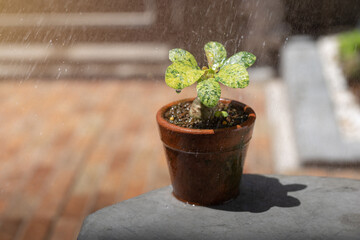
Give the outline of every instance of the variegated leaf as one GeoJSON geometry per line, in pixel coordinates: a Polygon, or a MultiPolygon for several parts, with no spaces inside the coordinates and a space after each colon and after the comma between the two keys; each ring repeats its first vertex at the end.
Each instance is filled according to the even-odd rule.
{"type": "Polygon", "coordinates": [[[251,53],[242,51],[244,52],[239,52],[235,54],[231,57],[226,60],[223,65],[224,66],[231,64],[239,64],[244,66],[247,68],[251,66],[256,60],[256,56],[251,53]]]}
{"type": "Polygon", "coordinates": [[[223,66],[216,76],[216,80],[229,87],[236,88],[245,88],[249,83],[249,77],[248,73],[246,69],[243,65],[237,64],[228,64],[230,65],[223,66]]]}
{"type": "Polygon", "coordinates": [[[185,50],[178,48],[176,48],[169,51],[169,59],[174,63],[182,63],[186,65],[190,66],[197,69],[201,69],[198,66],[197,62],[194,57],[191,53],[185,50]]]}
{"type": "Polygon", "coordinates": [[[208,64],[209,68],[215,71],[221,67],[226,58],[227,54],[225,49],[223,45],[217,42],[208,42],[204,47],[205,52],[208,62],[208,64]]]}
{"type": "Polygon", "coordinates": [[[202,70],[195,69],[190,66],[186,65],[185,64],[176,62],[176,63],[171,64],[167,69],[165,75],[165,81],[167,85],[175,89],[180,89],[180,90],[191,85],[200,79],[200,78],[204,73],[204,71],[202,70]]]}
{"type": "Polygon", "coordinates": [[[203,104],[208,107],[215,107],[217,104],[220,98],[221,93],[221,89],[219,83],[213,78],[211,78],[206,80],[200,81],[197,85],[196,90],[197,88],[197,94],[199,98],[202,103],[203,104]]]}

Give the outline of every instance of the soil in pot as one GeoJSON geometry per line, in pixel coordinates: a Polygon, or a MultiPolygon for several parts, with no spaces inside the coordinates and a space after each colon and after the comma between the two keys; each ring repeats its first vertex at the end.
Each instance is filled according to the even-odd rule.
{"type": "Polygon", "coordinates": [[[235,126],[244,123],[248,118],[248,114],[241,108],[234,106],[229,103],[225,103],[219,102],[217,111],[226,111],[229,115],[226,117],[215,117],[209,120],[203,121],[200,119],[193,119],[189,113],[191,105],[191,102],[181,102],[177,104],[170,107],[168,111],[165,113],[164,117],[168,122],[176,125],[181,127],[195,129],[217,129],[235,126]]]}

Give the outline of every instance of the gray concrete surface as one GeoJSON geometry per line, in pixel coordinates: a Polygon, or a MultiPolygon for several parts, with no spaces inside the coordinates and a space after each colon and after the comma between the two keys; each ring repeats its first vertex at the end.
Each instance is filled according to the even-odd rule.
{"type": "Polygon", "coordinates": [[[287,86],[290,106],[292,114],[296,142],[299,159],[303,164],[314,163],[337,164],[357,163],[360,162],[360,151],[359,144],[345,141],[341,136],[335,119],[334,108],[325,80],[316,46],[315,41],[306,37],[299,37],[291,39],[281,55],[281,72],[287,86]]]}
{"type": "Polygon", "coordinates": [[[360,239],[360,181],[346,179],[326,178],[317,177],[244,175],[242,180],[240,197],[224,205],[209,207],[202,207],[189,205],[176,200],[171,194],[171,186],[162,188],[100,210],[87,217],[78,236],[79,240],[87,240],[104,239],[108,240],[119,239],[328,239],[360,239]]]}

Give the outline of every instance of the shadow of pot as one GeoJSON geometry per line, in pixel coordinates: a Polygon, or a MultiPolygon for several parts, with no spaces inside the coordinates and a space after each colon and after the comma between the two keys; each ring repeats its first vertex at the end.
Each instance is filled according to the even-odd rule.
{"type": "Polygon", "coordinates": [[[168,165],[173,189],[173,195],[180,200],[192,204],[207,206],[223,203],[237,197],[239,193],[239,186],[243,170],[244,162],[249,142],[251,138],[256,116],[254,111],[248,106],[240,102],[225,99],[221,99],[220,101],[242,109],[248,114],[248,119],[240,125],[232,127],[220,129],[192,129],[179,127],[166,121],[163,117],[165,113],[171,106],[180,102],[192,101],[194,99],[186,99],[170,103],[159,110],[156,117],[158,123],[161,139],[164,145],[168,165]]]}
{"type": "Polygon", "coordinates": [[[300,206],[301,204],[300,200],[294,197],[289,195],[289,193],[305,189],[307,186],[303,184],[296,183],[290,184],[282,184],[276,176],[271,177],[253,174],[243,174],[240,190],[241,194],[235,199],[225,204],[210,207],[210,208],[220,210],[234,212],[245,212],[260,213],[265,212],[274,207],[288,208],[300,206]]]}

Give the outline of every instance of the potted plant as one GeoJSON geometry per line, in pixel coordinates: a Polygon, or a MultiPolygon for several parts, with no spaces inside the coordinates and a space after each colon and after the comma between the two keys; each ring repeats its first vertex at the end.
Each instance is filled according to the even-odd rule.
{"type": "Polygon", "coordinates": [[[227,53],[223,45],[217,42],[208,42],[204,48],[208,63],[208,67],[199,68],[194,56],[186,50],[180,49],[173,49],[169,51],[169,58],[172,63],[167,69],[165,75],[166,84],[175,89],[178,93],[184,88],[196,83],[197,97],[193,99],[186,99],[170,103],[160,109],[156,116],[162,141],[165,149],[173,190],[173,195],[180,200],[197,205],[210,205],[219,204],[234,198],[239,194],[239,185],[242,174],[244,161],[248,145],[251,138],[256,116],[251,107],[239,102],[220,98],[221,92],[220,83],[226,86],[234,88],[245,88],[249,83],[249,76],[246,69],[254,63],[256,58],[253,54],[246,52],[239,52],[226,60],[227,53]]]}

